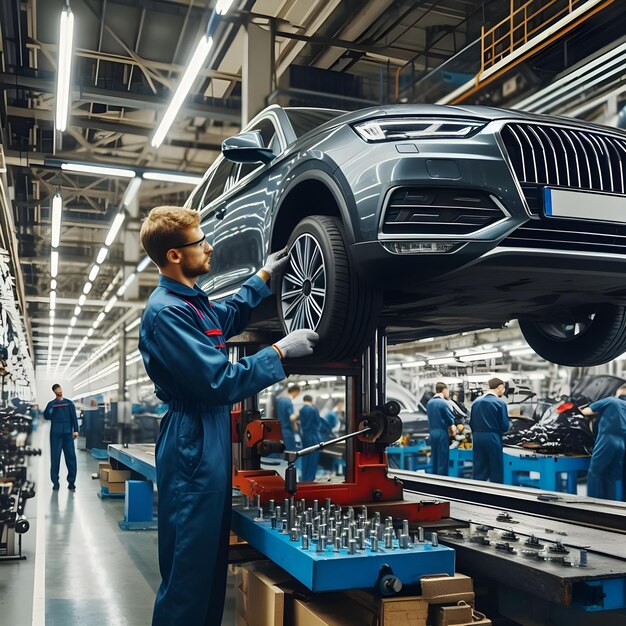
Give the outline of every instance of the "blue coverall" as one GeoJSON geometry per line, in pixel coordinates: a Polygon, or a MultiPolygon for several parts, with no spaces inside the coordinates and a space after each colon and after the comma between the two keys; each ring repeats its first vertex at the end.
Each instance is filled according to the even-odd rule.
{"type": "MultiPolygon", "coordinates": [[[[304,404],[300,410],[299,417],[303,448],[314,445],[322,441],[320,434],[320,427],[321,417],[319,411],[315,406],[304,404]]],[[[316,451],[308,455],[301,457],[301,478],[302,482],[315,481],[317,469],[319,462],[320,451],[316,451]]]]}
{"type": "Polygon", "coordinates": [[[157,594],[152,621],[154,626],[220,626],[222,618],[227,570],[227,559],[231,504],[231,439],[230,406],[285,378],[279,355],[274,348],[268,347],[233,364],[229,361],[225,340],[245,330],[252,309],[271,293],[263,280],[257,275],[248,280],[237,293],[221,302],[210,302],[200,287],[191,288],[165,276],[160,276],[158,287],[151,294],[142,317],[139,345],[147,373],[155,384],[156,395],[168,405],[168,411],[162,420],[156,449],[159,560],[162,582],[157,594]]]}
{"type": "Polygon", "coordinates": [[[77,465],[73,434],[78,431],[78,424],[75,406],[71,400],[64,398],[58,400],[56,398],[48,403],[44,411],[44,418],[51,421],[50,436],[50,446],[51,464],[50,477],[53,484],[58,487],[59,481],[59,473],[61,450],[63,453],[68,472],[67,478],[68,484],[73,485],[76,479],[77,465]]]}
{"type": "Polygon", "coordinates": [[[470,426],[472,431],[473,451],[473,478],[477,480],[486,480],[499,483],[503,483],[503,445],[502,436],[509,428],[509,421],[506,403],[493,393],[487,393],[473,402],[471,409],[470,426]]]}
{"type": "Polygon", "coordinates": [[[432,465],[431,474],[448,475],[449,469],[449,441],[448,428],[454,424],[454,415],[447,401],[443,397],[435,396],[428,401],[426,406],[429,425],[431,452],[431,461],[432,465]]]}
{"type": "Polygon", "coordinates": [[[294,406],[292,400],[289,396],[282,396],[277,399],[276,404],[277,419],[280,420],[282,437],[286,451],[295,451],[296,447],[295,436],[292,423],[290,417],[294,412],[294,406]]]}
{"type": "Polygon", "coordinates": [[[592,412],[601,414],[598,420],[598,433],[594,446],[588,474],[588,496],[598,498],[620,500],[623,495],[617,493],[617,482],[623,479],[624,460],[626,445],[626,401],[620,398],[612,397],[602,399],[589,405],[592,412]]]}
{"type": "Polygon", "coordinates": [[[339,424],[339,418],[336,412],[332,410],[325,414],[324,419],[327,423],[331,431],[335,430],[339,424]]]}

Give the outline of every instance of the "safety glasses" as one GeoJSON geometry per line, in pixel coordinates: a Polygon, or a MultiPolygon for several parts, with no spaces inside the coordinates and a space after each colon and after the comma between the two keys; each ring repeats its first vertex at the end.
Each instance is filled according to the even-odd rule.
{"type": "Polygon", "coordinates": [[[200,248],[204,247],[204,244],[206,240],[206,236],[205,234],[202,238],[196,241],[183,244],[175,246],[172,246],[172,248],[178,248],[176,249],[182,248],[196,246],[200,248]]]}

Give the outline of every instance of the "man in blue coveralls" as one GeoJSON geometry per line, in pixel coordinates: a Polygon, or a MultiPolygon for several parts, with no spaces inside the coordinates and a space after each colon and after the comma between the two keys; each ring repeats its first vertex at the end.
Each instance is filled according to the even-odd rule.
{"type": "MultiPolygon", "coordinates": [[[[314,406],[312,396],[307,394],[303,398],[303,405],[299,413],[299,419],[302,441],[302,447],[305,448],[320,443],[321,439],[320,434],[321,418],[319,410],[314,406]]],[[[319,460],[320,452],[316,451],[308,455],[301,457],[301,481],[306,482],[315,481],[319,460]]]]}
{"type": "Polygon", "coordinates": [[[429,426],[431,453],[431,474],[448,475],[449,469],[449,440],[448,429],[451,428],[454,434],[456,432],[455,419],[451,408],[448,402],[449,392],[447,385],[442,382],[437,382],[435,388],[435,394],[427,403],[426,407],[429,426]]]}
{"type": "Polygon", "coordinates": [[[220,626],[222,618],[226,580],[231,504],[231,445],[230,406],[285,378],[281,359],[310,355],[319,336],[311,330],[294,331],[273,345],[235,363],[230,362],[224,341],[245,329],[252,309],[271,293],[266,283],[288,262],[285,250],[270,255],[262,269],[245,283],[236,294],[219,302],[211,302],[195,282],[197,277],[209,272],[212,249],[200,227],[200,216],[196,211],[174,207],[159,207],[152,210],[144,222],[140,233],[141,243],[160,271],[159,284],[150,296],[142,317],[139,346],[147,373],[155,384],[156,395],[168,405],[168,411],[162,420],[156,450],[159,560],[162,582],[156,598],[152,622],[154,626],[220,626]]]}
{"type": "Polygon", "coordinates": [[[474,401],[471,408],[470,423],[473,445],[473,478],[477,480],[486,480],[503,483],[503,445],[502,436],[509,428],[509,420],[506,402],[501,399],[505,392],[505,384],[500,378],[493,378],[488,381],[489,390],[485,394],[474,401]]]}
{"type": "Polygon", "coordinates": [[[282,439],[285,445],[286,451],[295,451],[296,445],[294,431],[296,427],[296,420],[298,415],[294,408],[293,400],[300,394],[301,389],[299,385],[296,384],[288,386],[287,395],[279,397],[276,402],[276,408],[277,418],[281,425],[281,429],[282,439]]]}
{"type": "Polygon", "coordinates": [[[592,454],[588,477],[587,490],[588,496],[598,498],[620,500],[623,494],[617,494],[617,482],[623,479],[624,460],[626,449],[626,385],[619,387],[614,397],[601,399],[580,410],[586,416],[599,414],[596,430],[597,435],[592,454]]]}
{"type": "Polygon", "coordinates": [[[69,490],[74,491],[77,471],[77,463],[74,445],[74,440],[78,437],[79,431],[75,405],[71,400],[63,397],[62,389],[60,384],[54,384],[51,389],[55,394],[55,399],[49,402],[44,411],[44,418],[51,421],[50,438],[51,469],[50,474],[53,485],[53,490],[59,490],[59,471],[61,454],[62,450],[68,472],[67,478],[69,490]]]}

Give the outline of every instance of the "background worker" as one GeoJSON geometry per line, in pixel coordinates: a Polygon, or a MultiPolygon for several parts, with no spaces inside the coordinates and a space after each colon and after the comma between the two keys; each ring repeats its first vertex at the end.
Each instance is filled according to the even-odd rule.
{"type": "Polygon", "coordinates": [[[296,384],[288,386],[287,395],[279,397],[276,402],[276,408],[277,418],[280,422],[283,442],[287,451],[296,451],[295,431],[297,428],[297,422],[298,414],[295,410],[293,402],[300,393],[301,389],[299,385],[296,384]]]}
{"type": "Polygon", "coordinates": [[[155,602],[152,626],[220,626],[222,619],[226,583],[232,494],[231,427],[230,406],[286,378],[280,359],[310,355],[319,336],[310,330],[294,331],[276,343],[234,363],[229,360],[225,340],[244,331],[253,309],[272,293],[267,284],[289,260],[286,251],[271,254],[262,269],[230,297],[218,302],[211,302],[195,283],[197,277],[209,272],[212,250],[201,229],[199,212],[175,207],[160,207],[152,210],[142,225],[140,236],[143,247],[160,270],[159,283],[151,295],[142,316],[139,346],[147,373],[155,384],[157,396],[168,405],[168,411],[162,420],[156,450],[159,564],[162,580],[155,602]]]}
{"type": "Polygon", "coordinates": [[[601,399],[580,410],[585,416],[600,415],[596,425],[597,435],[593,450],[588,474],[587,491],[588,496],[598,498],[620,500],[623,494],[617,492],[617,482],[624,479],[624,466],[626,450],[626,385],[622,385],[616,392],[615,396],[601,399]]]}
{"type": "Polygon", "coordinates": [[[48,403],[44,411],[44,419],[51,421],[50,436],[50,446],[51,464],[50,477],[55,491],[59,489],[59,474],[61,451],[63,451],[64,458],[68,473],[67,477],[68,483],[68,489],[74,491],[77,471],[77,464],[74,441],[78,436],[79,430],[75,406],[71,400],[63,397],[63,392],[60,384],[53,384],[52,389],[56,398],[48,403]]]}
{"type": "Polygon", "coordinates": [[[335,435],[340,431],[342,423],[345,421],[344,416],[344,401],[340,399],[331,410],[326,413],[323,418],[326,422],[330,431],[335,435]]]}
{"type": "Polygon", "coordinates": [[[488,391],[474,401],[471,408],[470,423],[473,442],[473,478],[477,480],[486,480],[503,483],[503,445],[502,436],[509,428],[509,420],[507,406],[502,397],[505,392],[505,382],[498,378],[493,378],[488,381],[488,391]]]}
{"type": "MultiPolygon", "coordinates": [[[[302,440],[302,447],[305,448],[321,442],[320,429],[322,419],[319,411],[313,403],[313,399],[311,395],[306,395],[302,398],[304,404],[300,410],[299,415],[300,429],[302,440]]],[[[306,482],[315,481],[319,460],[320,452],[316,451],[308,455],[301,457],[301,481],[306,482]]]]}
{"type": "Polygon", "coordinates": [[[437,382],[435,388],[435,395],[428,401],[426,405],[430,436],[432,473],[442,475],[448,475],[449,467],[449,436],[448,431],[450,427],[455,435],[456,431],[454,415],[448,402],[449,392],[447,385],[442,382],[437,382]]]}

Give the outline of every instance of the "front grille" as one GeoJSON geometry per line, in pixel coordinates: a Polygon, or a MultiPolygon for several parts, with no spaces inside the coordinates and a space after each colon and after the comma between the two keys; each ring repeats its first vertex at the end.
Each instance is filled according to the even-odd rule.
{"type": "Polygon", "coordinates": [[[383,233],[397,235],[436,234],[447,235],[472,233],[501,219],[505,216],[487,192],[481,190],[467,189],[432,188],[398,188],[391,193],[387,205],[383,225],[383,233]]]}
{"type": "Polygon", "coordinates": [[[530,220],[518,228],[501,242],[499,246],[508,247],[517,247],[535,249],[540,248],[554,250],[579,251],[598,253],[609,253],[626,254],[626,228],[620,225],[582,220],[562,219],[543,217],[538,220],[530,220]]]}
{"type": "Polygon", "coordinates": [[[611,134],[582,129],[532,123],[509,123],[502,129],[502,137],[513,166],[514,172],[525,194],[527,190],[524,185],[546,185],[565,188],[591,190],[600,192],[622,194],[626,194],[626,139],[611,134]]]}

